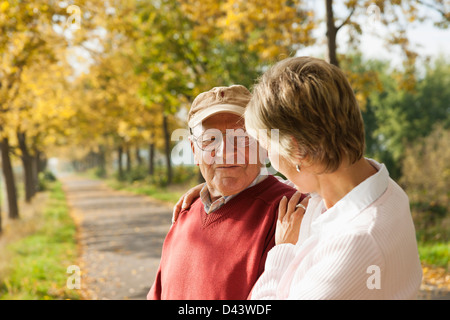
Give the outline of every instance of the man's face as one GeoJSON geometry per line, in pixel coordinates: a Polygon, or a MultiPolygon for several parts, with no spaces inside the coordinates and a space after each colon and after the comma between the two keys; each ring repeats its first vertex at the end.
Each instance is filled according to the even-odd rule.
{"type": "Polygon", "coordinates": [[[220,113],[212,116],[203,121],[203,123],[193,128],[193,137],[191,141],[191,145],[195,159],[208,186],[211,198],[236,194],[245,189],[256,178],[260,171],[261,166],[258,153],[259,147],[256,141],[251,142],[249,146],[245,146],[245,135],[244,122],[242,118],[236,115],[229,113],[220,113]],[[199,139],[205,143],[202,144],[204,150],[198,146],[199,139]],[[210,142],[212,147],[208,148],[210,142]],[[223,133],[223,138],[219,137],[223,133]]]}

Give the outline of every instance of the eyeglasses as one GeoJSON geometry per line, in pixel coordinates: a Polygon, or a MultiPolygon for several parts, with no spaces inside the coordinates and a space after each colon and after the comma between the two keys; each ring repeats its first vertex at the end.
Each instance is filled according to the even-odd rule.
{"type": "Polygon", "coordinates": [[[226,142],[230,144],[235,148],[244,148],[251,145],[256,141],[252,137],[247,134],[244,130],[240,129],[235,130],[233,129],[227,129],[227,133],[224,133],[218,130],[214,129],[209,129],[204,132],[198,137],[192,136],[193,139],[201,150],[211,152],[218,149],[221,145],[225,136],[226,142]]]}

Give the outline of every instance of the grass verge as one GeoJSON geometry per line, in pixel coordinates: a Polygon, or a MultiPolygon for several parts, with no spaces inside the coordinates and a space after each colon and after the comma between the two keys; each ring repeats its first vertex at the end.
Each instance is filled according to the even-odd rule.
{"type": "Polygon", "coordinates": [[[135,194],[146,195],[166,203],[170,205],[174,205],[184,193],[188,191],[192,186],[184,184],[182,185],[173,185],[169,187],[162,187],[149,184],[145,182],[137,181],[133,183],[128,182],[124,182],[118,181],[114,179],[109,179],[106,183],[108,186],[116,190],[121,190],[130,192],[135,194]]]}
{"type": "Polygon", "coordinates": [[[449,259],[450,255],[450,242],[442,243],[422,243],[418,242],[418,248],[421,261],[426,265],[439,267],[445,269],[447,272],[450,271],[449,259]]]}
{"type": "MultiPolygon", "coordinates": [[[[82,298],[79,290],[67,288],[67,279],[72,275],[67,273],[67,268],[77,262],[76,227],[70,216],[65,196],[60,182],[56,181],[49,184],[48,198],[38,217],[34,218],[31,223],[35,226],[25,236],[10,242],[0,249],[3,257],[7,257],[7,267],[3,266],[0,281],[0,299],[7,300],[45,300],[78,299],[82,298]]],[[[16,226],[12,225],[11,228],[17,228],[17,232],[20,232],[20,220],[16,226]]]]}

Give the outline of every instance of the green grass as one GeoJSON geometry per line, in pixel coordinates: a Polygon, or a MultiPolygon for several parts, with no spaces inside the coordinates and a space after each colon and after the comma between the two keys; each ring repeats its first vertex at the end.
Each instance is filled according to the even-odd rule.
{"type": "Polygon", "coordinates": [[[59,182],[54,182],[49,185],[49,197],[34,232],[7,245],[6,249],[9,261],[8,266],[8,271],[0,280],[0,299],[17,300],[15,299],[38,300],[71,299],[82,299],[79,290],[66,288],[69,275],[66,268],[71,265],[76,265],[77,255],[76,240],[75,236],[76,230],[75,225],[70,216],[64,193],[59,182]]]}
{"type": "Polygon", "coordinates": [[[132,183],[126,182],[122,182],[115,180],[109,180],[106,184],[110,187],[117,190],[122,190],[130,192],[137,194],[146,195],[164,202],[171,204],[175,204],[184,193],[189,190],[190,186],[181,186],[161,187],[150,184],[143,182],[136,182],[132,183]]]}
{"type": "Polygon", "coordinates": [[[419,241],[418,247],[420,258],[422,262],[426,265],[445,268],[447,272],[450,271],[449,259],[450,257],[450,242],[442,243],[420,243],[419,241]]]}
{"type": "Polygon", "coordinates": [[[194,186],[198,184],[198,169],[194,166],[175,166],[173,169],[173,183],[167,186],[166,177],[166,168],[159,166],[156,167],[153,176],[149,176],[146,167],[134,167],[130,172],[124,172],[124,178],[119,180],[117,172],[106,177],[100,177],[97,172],[97,168],[89,169],[83,172],[79,172],[76,174],[92,179],[103,180],[107,186],[113,189],[127,191],[136,194],[146,195],[169,204],[174,205],[184,193],[194,186]]]}

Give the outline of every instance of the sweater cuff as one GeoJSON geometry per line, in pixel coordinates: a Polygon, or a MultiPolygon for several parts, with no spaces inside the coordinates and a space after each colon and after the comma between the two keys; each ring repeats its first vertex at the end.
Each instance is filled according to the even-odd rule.
{"type": "Polygon", "coordinates": [[[285,270],[290,263],[295,257],[295,245],[291,244],[280,244],[272,248],[268,253],[266,261],[265,270],[285,270]]]}

